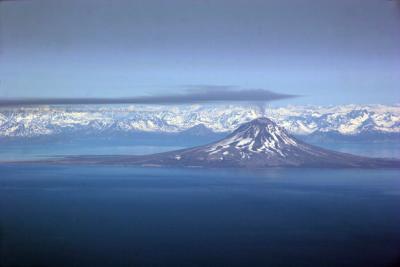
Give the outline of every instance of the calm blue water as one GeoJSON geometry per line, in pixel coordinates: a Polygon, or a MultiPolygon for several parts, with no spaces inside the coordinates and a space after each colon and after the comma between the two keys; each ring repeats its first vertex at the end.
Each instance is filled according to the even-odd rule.
{"type": "Polygon", "coordinates": [[[152,169],[127,167],[99,167],[28,165],[24,166],[0,165],[0,266],[327,266],[396,266],[400,258],[400,171],[388,170],[363,170],[273,169],[265,171],[152,169]]]}

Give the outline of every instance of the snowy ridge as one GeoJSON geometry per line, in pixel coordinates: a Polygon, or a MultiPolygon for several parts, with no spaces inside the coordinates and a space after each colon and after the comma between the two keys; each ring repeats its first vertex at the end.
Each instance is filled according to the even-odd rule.
{"type": "Polygon", "coordinates": [[[195,127],[202,131],[206,128],[216,132],[231,132],[241,124],[262,116],[266,115],[291,134],[306,135],[317,133],[337,133],[343,135],[354,135],[371,132],[376,133],[400,133],[400,106],[396,105],[391,106],[379,105],[351,105],[326,107],[308,106],[292,106],[269,109],[265,112],[261,112],[256,106],[240,106],[224,105],[210,106],[192,105],[175,107],[165,106],[145,106],[83,107],[49,107],[15,108],[0,109],[0,137],[29,137],[55,135],[66,133],[75,133],[94,134],[126,132],[160,132],[173,133],[185,131],[195,127]]]}

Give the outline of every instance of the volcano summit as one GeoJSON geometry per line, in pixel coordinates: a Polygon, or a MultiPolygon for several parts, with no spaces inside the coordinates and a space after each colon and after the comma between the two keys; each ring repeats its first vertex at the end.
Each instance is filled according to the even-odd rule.
{"type": "Polygon", "coordinates": [[[295,138],[289,134],[281,127],[276,124],[268,118],[259,118],[243,124],[224,139],[207,145],[191,148],[156,154],[139,156],[73,156],[49,161],[56,163],[78,163],[101,164],[116,164],[150,166],[203,167],[264,168],[273,167],[320,167],[343,168],[353,167],[358,168],[400,168],[400,160],[394,159],[388,159],[370,158],[332,151],[307,144],[295,138]]]}

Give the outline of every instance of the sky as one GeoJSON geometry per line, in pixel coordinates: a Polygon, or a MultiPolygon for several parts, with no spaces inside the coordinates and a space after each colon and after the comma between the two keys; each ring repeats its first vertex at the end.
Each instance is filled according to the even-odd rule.
{"type": "Polygon", "coordinates": [[[0,99],[24,97],[131,97],[149,95],[182,93],[191,88],[223,86],[245,89],[263,89],[282,94],[302,95],[302,97],[279,100],[276,105],[296,104],[313,105],[360,104],[400,104],[400,5],[390,0],[281,0],[274,1],[260,0],[181,0],[107,1],[103,0],[67,1],[20,0],[22,1],[0,1],[0,99]]]}

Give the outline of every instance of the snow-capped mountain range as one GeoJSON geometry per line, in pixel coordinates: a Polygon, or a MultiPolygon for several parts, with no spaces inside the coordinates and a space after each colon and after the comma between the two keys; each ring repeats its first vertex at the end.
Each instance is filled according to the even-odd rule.
{"type": "Polygon", "coordinates": [[[349,105],[324,107],[314,106],[291,106],[275,108],[269,108],[263,111],[259,108],[254,106],[218,105],[212,106],[193,105],[189,106],[121,106],[99,107],[94,106],[84,107],[44,107],[6,108],[0,109],[0,138],[48,136],[67,133],[90,134],[143,132],[174,133],[189,131],[200,133],[208,130],[216,133],[231,132],[241,124],[263,116],[267,116],[290,133],[297,135],[306,135],[332,133],[349,136],[354,136],[365,133],[400,134],[400,105],[349,105]]]}

